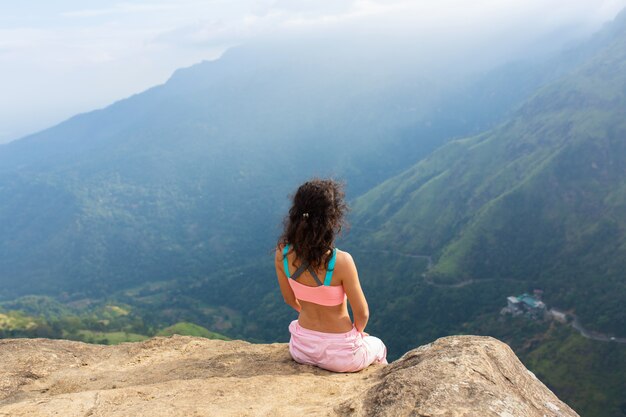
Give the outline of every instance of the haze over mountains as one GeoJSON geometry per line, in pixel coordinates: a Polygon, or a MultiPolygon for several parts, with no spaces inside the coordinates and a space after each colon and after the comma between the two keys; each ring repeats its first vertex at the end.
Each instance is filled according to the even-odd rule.
{"type": "Polygon", "coordinates": [[[236,263],[236,258],[262,254],[270,249],[286,204],[285,194],[303,179],[315,175],[334,175],[348,179],[350,195],[358,195],[405,168],[451,137],[482,131],[496,122],[533,89],[570,66],[570,57],[545,74],[533,68],[521,75],[517,67],[505,67],[467,82],[468,74],[456,74],[456,80],[419,73],[420,60],[411,58],[392,64],[358,41],[331,50],[314,42],[307,48],[287,42],[236,48],[217,61],[203,63],[177,72],[167,83],[103,109],[74,117],[56,127],[0,147],[0,228],[0,261],[8,293],[88,290],[95,293],[147,281],[202,274],[222,264],[236,263]]]}
{"type": "MultiPolygon", "coordinates": [[[[624,262],[626,219],[626,12],[622,12],[614,22],[587,42],[547,58],[509,64],[478,75],[455,70],[436,76],[420,71],[420,60],[410,56],[394,65],[356,42],[332,50],[313,43],[307,48],[291,43],[250,45],[231,50],[220,59],[177,71],[168,82],[101,110],[79,115],[53,128],[0,147],[0,300],[31,294],[53,295],[74,306],[103,299],[127,302],[150,325],[189,320],[234,337],[268,341],[285,339],[285,324],[293,315],[276,290],[270,256],[287,203],[286,194],[311,175],[334,175],[346,179],[350,198],[355,198],[351,232],[340,244],[355,256],[373,314],[370,328],[386,340],[393,355],[448,333],[479,332],[511,339],[542,372],[550,372],[536,356],[561,355],[604,372],[593,388],[581,384],[569,392],[571,380],[561,374],[544,376],[573,403],[597,415],[626,415],[626,405],[619,399],[626,359],[620,348],[588,346],[582,354],[571,333],[544,325],[500,322],[497,313],[508,295],[541,287],[549,304],[575,312],[590,328],[623,337],[626,333],[624,262]],[[528,334],[511,333],[514,326],[528,334]]],[[[18,301],[10,305],[36,315],[46,311],[18,301]]]]}
{"type": "Polygon", "coordinates": [[[541,89],[504,123],[491,131],[466,139],[451,142],[411,168],[361,197],[355,206],[356,224],[368,228],[360,236],[366,247],[387,246],[389,250],[433,255],[436,261],[429,273],[436,281],[455,283],[471,279],[514,279],[545,289],[550,303],[577,311],[585,322],[600,330],[620,335],[626,334],[626,311],[623,307],[626,291],[624,276],[626,257],[626,28],[622,14],[621,28],[604,48],[572,73],[541,89]]]}

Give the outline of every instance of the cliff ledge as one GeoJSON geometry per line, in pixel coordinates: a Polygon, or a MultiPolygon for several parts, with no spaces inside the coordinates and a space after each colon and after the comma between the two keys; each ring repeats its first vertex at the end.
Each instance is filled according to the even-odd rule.
{"type": "Polygon", "coordinates": [[[240,341],[228,342],[189,337],[174,336],[115,346],[101,346],[61,340],[33,339],[0,340],[0,416],[151,416],[442,416],[553,417],[578,416],[575,412],[558,398],[526,369],[507,345],[489,337],[463,336],[446,337],[412,350],[388,366],[374,366],[355,374],[335,374],[312,367],[299,365],[291,361],[286,344],[252,344],[240,341]]]}

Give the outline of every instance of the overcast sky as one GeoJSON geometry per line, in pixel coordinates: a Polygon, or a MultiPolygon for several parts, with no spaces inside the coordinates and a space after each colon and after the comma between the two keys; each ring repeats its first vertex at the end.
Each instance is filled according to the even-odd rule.
{"type": "Polygon", "coordinates": [[[166,81],[175,69],[209,59],[215,59],[230,46],[265,37],[292,38],[318,32],[349,33],[353,31],[416,37],[441,42],[507,42],[517,47],[527,46],[553,33],[583,36],[596,30],[626,6],[626,0],[361,0],[154,0],[121,2],[98,0],[25,0],[0,2],[0,143],[53,125],[77,113],[98,108],[166,81]]]}

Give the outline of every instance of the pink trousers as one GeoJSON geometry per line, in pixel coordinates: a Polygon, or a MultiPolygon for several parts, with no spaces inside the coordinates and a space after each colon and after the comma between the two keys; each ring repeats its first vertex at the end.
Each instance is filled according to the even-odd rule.
{"type": "Polygon", "coordinates": [[[289,350],[292,357],[298,363],[317,366],[321,368],[336,372],[354,372],[365,368],[374,363],[387,364],[386,355],[387,351],[384,344],[379,338],[371,336],[363,336],[354,327],[351,331],[344,333],[326,333],[302,328],[296,319],[289,324],[290,337],[289,350]]]}

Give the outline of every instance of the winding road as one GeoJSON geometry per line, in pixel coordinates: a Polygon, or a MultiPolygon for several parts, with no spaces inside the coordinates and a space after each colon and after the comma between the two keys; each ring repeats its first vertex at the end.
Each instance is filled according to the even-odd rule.
{"type": "MultiPolygon", "coordinates": [[[[423,254],[419,254],[405,253],[387,250],[360,250],[359,252],[381,253],[397,255],[417,259],[426,259],[428,263],[425,272],[421,274],[426,284],[439,288],[461,288],[473,284],[494,281],[501,281],[522,282],[519,280],[508,278],[469,279],[453,284],[445,284],[435,283],[432,279],[427,276],[427,272],[432,268],[433,264],[432,256],[423,254]]],[[[580,335],[588,339],[603,342],[610,342],[626,344],[626,338],[610,336],[606,334],[586,329],[581,325],[578,317],[574,314],[564,312],[556,308],[551,309],[557,312],[573,318],[573,321],[567,323],[578,332],[580,335]]]]}
{"type": "Polygon", "coordinates": [[[570,324],[573,328],[579,332],[585,338],[597,341],[606,342],[613,342],[617,343],[626,344],[626,338],[613,337],[606,334],[586,329],[581,325],[579,319],[575,314],[569,313],[564,312],[555,308],[552,309],[559,313],[564,314],[573,318],[570,324]]]}

